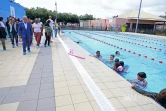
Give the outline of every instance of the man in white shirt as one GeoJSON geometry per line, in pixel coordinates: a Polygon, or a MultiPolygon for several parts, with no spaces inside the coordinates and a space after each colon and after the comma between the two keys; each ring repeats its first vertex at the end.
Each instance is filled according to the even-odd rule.
{"type": "MultiPolygon", "coordinates": [[[[50,26],[52,30],[52,39],[53,37],[53,33],[54,21],[52,20],[52,16],[49,16],[49,19],[46,21],[50,20],[50,26]]],[[[51,40],[51,42],[52,42],[52,41],[51,40]]]]}
{"type": "Polygon", "coordinates": [[[35,20],[35,22],[32,26],[35,38],[36,38],[37,46],[36,44],[37,48],[39,48],[40,40],[43,29],[41,24],[39,22],[37,17],[35,20]]]}

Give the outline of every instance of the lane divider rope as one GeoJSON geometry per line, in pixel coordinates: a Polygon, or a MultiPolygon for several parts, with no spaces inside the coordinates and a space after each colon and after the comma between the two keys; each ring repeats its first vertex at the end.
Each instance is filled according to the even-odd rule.
{"type": "MultiPolygon", "coordinates": [[[[118,46],[111,44],[107,42],[105,42],[101,40],[95,38],[82,34],[81,34],[77,32],[73,32],[79,35],[82,35],[83,36],[97,41],[108,45],[113,47],[118,48],[121,50],[123,50],[123,48],[121,48],[118,46]]],[[[136,54],[136,52],[131,52],[131,50],[128,50],[129,53],[136,54]]],[[[161,60],[159,60],[159,63],[163,63],[163,61],[161,60]]],[[[150,59],[154,61],[155,59],[156,58],[152,58],[150,59]]],[[[149,58],[146,56],[144,56],[144,58],[149,58]]],[[[127,51],[127,49],[124,49],[124,51],[127,51]]],[[[141,54],[138,54],[138,56],[141,56],[141,54]]]]}
{"type": "MultiPolygon", "coordinates": [[[[124,40],[111,37],[101,35],[92,33],[89,34],[91,34],[99,36],[106,38],[108,38],[122,42],[127,42],[125,43],[133,44],[144,47],[156,50],[160,50],[161,51],[163,49],[159,48],[161,49],[150,47],[152,46],[149,47],[145,45],[134,42],[126,41],[124,40]]],[[[166,53],[166,50],[165,51],[166,53]]]]}
{"type": "MultiPolygon", "coordinates": [[[[139,39],[142,39],[151,41],[164,42],[166,41],[164,40],[162,40],[150,39],[147,37],[139,37],[141,36],[137,37],[136,35],[132,35],[135,37],[139,39]]],[[[128,35],[130,36],[125,36],[123,37],[128,37],[132,38],[130,34],[126,34],[124,35],[128,35]]],[[[119,37],[121,37],[120,35],[119,37]]],[[[115,34],[114,33],[114,35],[115,35],[115,34]]],[[[117,35],[116,34],[116,36],[117,36],[117,35]]]]}
{"type": "MultiPolygon", "coordinates": [[[[134,41],[141,41],[141,42],[146,42],[146,43],[153,43],[153,44],[162,45],[161,43],[157,43],[157,42],[148,42],[148,41],[144,41],[144,40],[138,40],[134,38],[134,39],[133,38],[124,37],[124,36],[117,36],[117,35],[113,35],[119,38],[125,38],[125,39],[134,40],[134,41]]],[[[104,35],[94,34],[94,33],[87,32],[91,34],[102,36],[104,35]]],[[[163,46],[166,46],[166,44],[164,44],[163,46]]],[[[108,37],[108,36],[105,36],[105,37],[108,37]]],[[[110,37],[110,36],[109,37],[110,37]]]]}

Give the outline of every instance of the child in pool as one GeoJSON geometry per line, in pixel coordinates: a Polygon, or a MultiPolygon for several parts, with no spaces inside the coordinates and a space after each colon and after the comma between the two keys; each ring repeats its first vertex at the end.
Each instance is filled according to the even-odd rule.
{"type": "Polygon", "coordinates": [[[123,68],[123,72],[127,72],[129,67],[128,65],[125,65],[123,61],[118,62],[120,63],[120,64],[123,68]]]}
{"type": "Polygon", "coordinates": [[[98,52],[97,50],[96,55],[89,55],[96,58],[101,59],[102,57],[99,50],[98,52]]]}
{"type": "Polygon", "coordinates": [[[133,87],[142,89],[146,88],[147,82],[145,79],[146,77],[146,73],[144,72],[139,72],[137,75],[137,79],[131,80],[128,81],[131,82],[132,86],[130,87],[135,88],[133,87]]]}
{"type": "Polygon", "coordinates": [[[110,57],[110,62],[114,61],[114,57],[116,56],[112,55],[110,57]]]}
{"type": "Polygon", "coordinates": [[[115,62],[113,67],[113,71],[114,69],[117,73],[118,71],[118,67],[120,67],[120,63],[119,62],[115,62]]]}
{"type": "Polygon", "coordinates": [[[116,51],[115,54],[116,56],[120,56],[120,52],[118,51],[116,51]]]}
{"type": "Polygon", "coordinates": [[[115,62],[119,62],[119,59],[117,58],[116,57],[115,62]]]}
{"type": "Polygon", "coordinates": [[[112,68],[110,68],[116,71],[118,70],[116,69],[120,66],[119,61],[119,60],[120,59],[116,58],[112,68]]]}
{"type": "Polygon", "coordinates": [[[80,39],[79,41],[73,41],[76,42],[77,44],[82,43],[80,39]]]}

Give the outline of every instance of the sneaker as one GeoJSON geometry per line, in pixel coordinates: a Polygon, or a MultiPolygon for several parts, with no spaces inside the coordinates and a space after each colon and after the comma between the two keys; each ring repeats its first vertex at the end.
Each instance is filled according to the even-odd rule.
{"type": "Polygon", "coordinates": [[[12,47],[13,48],[15,48],[14,44],[12,47]]]}
{"type": "Polygon", "coordinates": [[[6,48],[3,48],[4,51],[6,51],[6,48]]]}
{"type": "Polygon", "coordinates": [[[26,55],[26,52],[23,52],[23,55],[26,55]]]}
{"type": "Polygon", "coordinates": [[[29,53],[32,51],[28,50],[28,54],[29,53]]]}
{"type": "Polygon", "coordinates": [[[47,45],[50,47],[51,47],[51,45],[47,45]]]}
{"type": "Polygon", "coordinates": [[[18,46],[18,43],[16,43],[16,46],[18,46]]]}
{"type": "Polygon", "coordinates": [[[45,44],[44,47],[47,47],[45,44]]]}
{"type": "Polygon", "coordinates": [[[35,47],[38,49],[41,47],[39,46],[35,47]]]}

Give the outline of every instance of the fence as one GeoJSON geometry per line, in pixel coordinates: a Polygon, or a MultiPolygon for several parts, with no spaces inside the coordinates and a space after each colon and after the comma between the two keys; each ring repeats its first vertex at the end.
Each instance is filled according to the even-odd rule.
{"type": "MultiPolygon", "coordinates": [[[[123,27],[110,27],[106,29],[105,27],[87,27],[89,26],[85,27],[74,27],[62,26],[62,30],[80,30],[95,31],[109,31],[120,32],[123,30],[121,28],[123,27]]],[[[138,33],[146,34],[161,35],[166,36],[166,26],[163,28],[157,28],[154,30],[155,29],[150,29],[142,28],[138,29],[138,33]]],[[[132,30],[128,28],[126,31],[127,32],[135,32],[135,28],[132,29],[132,30]]]]}

